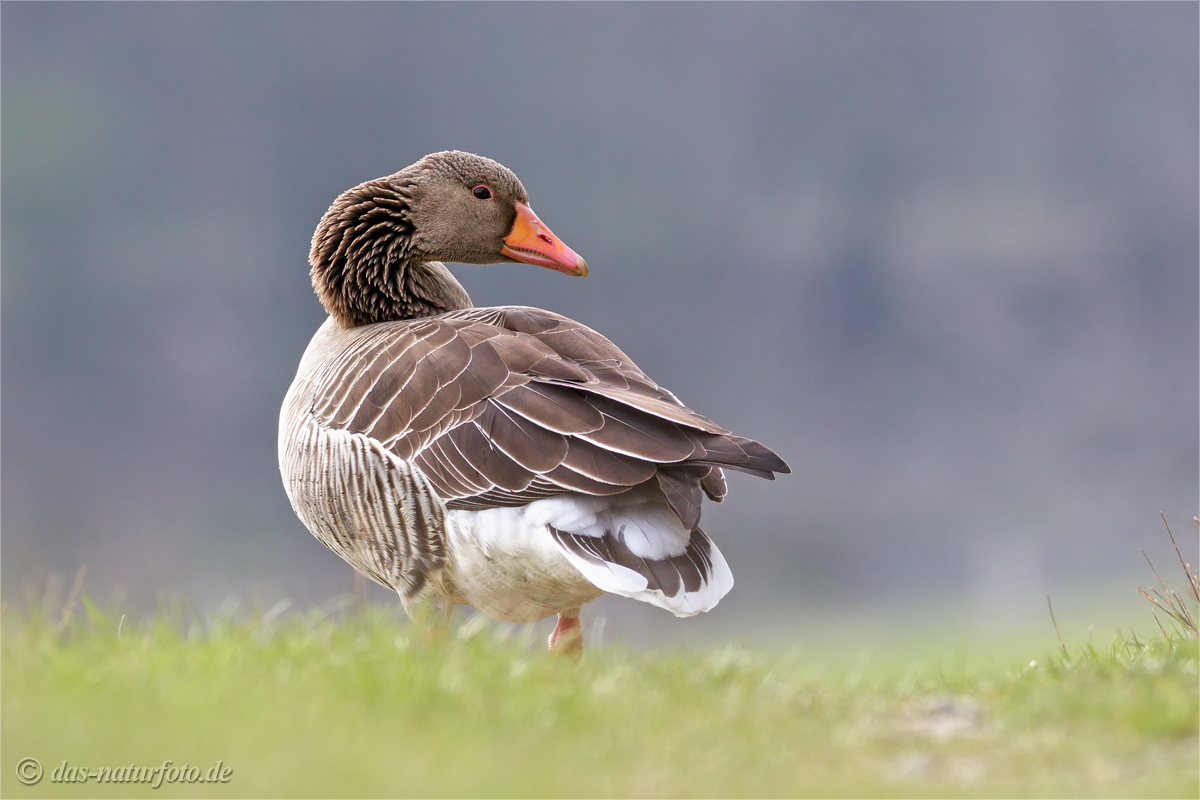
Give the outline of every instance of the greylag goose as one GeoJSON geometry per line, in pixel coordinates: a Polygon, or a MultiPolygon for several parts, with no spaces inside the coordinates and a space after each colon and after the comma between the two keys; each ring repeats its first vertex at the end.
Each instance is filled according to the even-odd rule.
{"type": "Polygon", "coordinates": [[[581,652],[580,607],[606,592],[645,601],[684,617],[710,610],[731,589],[734,579],[720,551],[698,526],[703,495],[719,503],[726,492],[725,467],[768,478],[791,470],[775,453],[755,441],[737,436],[683,405],[642,371],[608,339],[578,322],[545,310],[516,306],[477,308],[443,263],[523,262],[586,277],[588,265],[539,220],[518,177],[497,162],[467,152],[434,152],[396,174],[363,183],[341,194],[323,216],[311,242],[311,282],[329,316],[311,340],[283,404],[279,430],[279,460],[285,488],[295,512],[316,537],[360,572],[398,594],[409,617],[426,629],[446,626],[453,604],[469,604],[490,617],[519,624],[559,615],[549,642],[551,651],[581,652]]]}

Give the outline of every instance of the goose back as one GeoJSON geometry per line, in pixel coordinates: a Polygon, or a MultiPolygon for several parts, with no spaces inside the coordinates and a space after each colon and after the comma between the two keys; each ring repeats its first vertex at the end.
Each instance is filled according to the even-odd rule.
{"type": "MultiPolygon", "coordinates": [[[[383,585],[413,593],[445,562],[441,546],[427,532],[440,527],[446,510],[519,506],[565,493],[613,497],[645,483],[658,492],[687,532],[697,527],[703,495],[719,502],[725,494],[722,466],[768,477],[787,466],[771,451],[754,441],[734,435],[689,408],[647,376],[611,341],[580,323],[547,311],[526,307],[468,308],[430,317],[343,328],[330,319],[306,355],[281,425],[280,462],[297,511],[322,540],[383,585]],[[334,530],[329,518],[354,520],[334,530]],[[354,509],[345,508],[344,495],[358,498],[354,509]],[[300,496],[324,498],[305,508],[300,496]]],[[[584,542],[573,547],[582,560],[594,557],[584,542]]],[[[572,548],[569,533],[556,533],[564,547],[572,548]]]]}

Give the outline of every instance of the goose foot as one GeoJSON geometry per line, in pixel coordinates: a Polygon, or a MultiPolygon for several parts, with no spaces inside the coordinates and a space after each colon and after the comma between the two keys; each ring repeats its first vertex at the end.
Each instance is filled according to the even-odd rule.
{"type": "Polygon", "coordinates": [[[548,638],[549,652],[575,658],[581,657],[583,652],[583,632],[579,618],[580,608],[566,610],[559,613],[556,626],[548,638]]]}

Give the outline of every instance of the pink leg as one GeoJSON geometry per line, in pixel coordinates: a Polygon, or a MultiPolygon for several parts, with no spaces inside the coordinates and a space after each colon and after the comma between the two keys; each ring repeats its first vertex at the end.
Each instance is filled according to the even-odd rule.
{"type": "Polygon", "coordinates": [[[579,618],[580,608],[573,608],[559,613],[557,624],[548,640],[549,649],[552,653],[556,653],[577,658],[581,656],[583,651],[583,632],[579,618]]]}

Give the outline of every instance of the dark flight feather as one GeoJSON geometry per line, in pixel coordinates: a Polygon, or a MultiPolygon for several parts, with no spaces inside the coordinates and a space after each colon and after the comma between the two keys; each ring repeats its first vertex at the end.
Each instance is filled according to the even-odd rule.
{"type": "Polygon", "coordinates": [[[655,478],[669,504],[689,530],[698,523],[701,491],[718,500],[726,490],[718,466],[769,477],[788,468],[773,452],[754,441],[733,435],[686,407],[651,380],[605,337],[571,320],[534,308],[463,309],[417,320],[379,323],[350,330],[345,348],[319,377],[311,409],[323,426],[364,434],[382,443],[397,457],[414,460],[439,495],[455,507],[484,507],[526,502],[565,491],[608,496],[655,478]]]}

